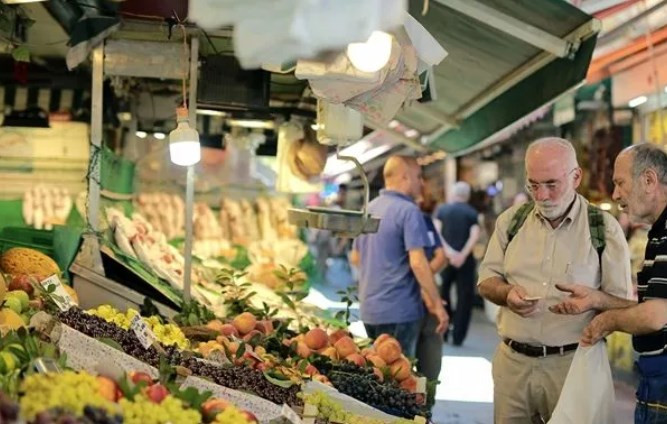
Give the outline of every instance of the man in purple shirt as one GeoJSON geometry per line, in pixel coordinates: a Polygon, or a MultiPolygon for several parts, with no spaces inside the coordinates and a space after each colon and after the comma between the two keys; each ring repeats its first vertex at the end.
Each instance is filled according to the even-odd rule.
{"type": "Polygon", "coordinates": [[[422,213],[414,200],[421,194],[423,181],[420,167],[414,158],[393,155],[386,163],[383,172],[385,188],[368,206],[368,212],[373,216],[382,219],[377,233],[359,236],[354,242],[351,261],[360,268],[359,289],[361,316],[369,337],[374,338],[383,333],[391,334],[399,341],[406,355],[414,357],[422,319],[424,315],[424,303],[438,321],[437,332],[442,334],[448,325],[448,318],[437,290],[424,248],[431,245],[422,213]]]}

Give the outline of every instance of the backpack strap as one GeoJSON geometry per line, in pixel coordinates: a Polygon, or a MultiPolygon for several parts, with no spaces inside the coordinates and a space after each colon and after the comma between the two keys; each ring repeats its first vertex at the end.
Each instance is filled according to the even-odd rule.
{"type": "Polygon", "coordinates": [[[588,206],[588,213],[589,227],[591,242],[598,254],[600,269],[600,274],[602,271],[602,255],[606,246],[604,216],[602,210],[590,204],[588,206]]]}
{"type": "Polygon", "coordinates": [[[510,222],[507,232],[508,241],[508,245],[516,235],[524,223],[530,213],[534,208],[534,202],[527,202],[520,206],[515,213],[510,222]]]}

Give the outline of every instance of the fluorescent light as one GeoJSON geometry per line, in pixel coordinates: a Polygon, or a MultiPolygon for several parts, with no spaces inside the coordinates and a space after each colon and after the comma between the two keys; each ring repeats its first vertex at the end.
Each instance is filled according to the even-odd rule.
{"type": "Polygon", "coordinates": [[[144,131],[136,131],[135,135],[140,138],[146,138],[148,134],[144,131]]]}
{"type": "Polygon", "coordinates": [[[249,128],[272,129],[275,127],[274,121],[253,119],[229,119],[226,121],[228,125],[233,126],[249,128]]]}
{"type": "Polygon", "coordinates": [[[118,111],[117,116],[119,120],[124,122],[131,121],[132,117],[132,116],[131,112],[119,112],[118,111]]]}
{"type": "Polygon", "coordinates": [[[321,129],[324,129],[324,124],[320,124],[314,123],[315,124],[311,124],[311,129],[315,131],[317,131],[321,129]]]}
{"type": "Polygon", "coordinates": [[[628,103],[629,107],[633,108],[645,103],[649,99],[645,96],[640,96],[630,100],[628,103]]]}
{"type": "Polygon", "coordinates": [[[404,132],[404,135],[409,138],[416,138],[418,135],[419,137],[419,132],[415,129],[409,129],[404,132]]]}
{"type": "Polygon", "coordinates": [[[605,211],[609,211],[612,209],[612,205],[611,204],[607,202],[603,202],[602,204],[601,202],[599,206],[601,210],[605,211]]]}
{"type": "Polygon", "coordinates": [[[41,2],[46,0],[2,0],[3,3],[8,4],[18,4],[36,2],[41,2]]]}
{"type": "Polygon", "coordinates": [[[162,140],[166,138],[166,134],[162,132],[155,132],[154,134],[153,132],[153,137],[159,140],[162,140]]]}
{"type": "Polygon", "coordinates": [[[221,116],[223,117],[228,115],[226,112],[214,110],[206,109],[197,109],[196,114],[200,115],[217,116],[221,116]]]}
{"type": "Polygon", "coordinates": [[[367,42],[357,43],[350,43],[347,48],[347,56],[354,67],[363,72],[375,72],[383,68],[388,62],[391,56],[392,44],[392,35],[381,31],[373,31],[367,42]]]}
{"type": "Polygon", "coordinates": [[[184,166],[189,166],[194,165],[200,161],[201,157],[201,148],[199,140],[199,135],[197,131],[189,126],[188,111],[184,107],[177,109],[177,128],[170,132],[169,137],[169,142],[170,158],[173,164],[184,166]]]}

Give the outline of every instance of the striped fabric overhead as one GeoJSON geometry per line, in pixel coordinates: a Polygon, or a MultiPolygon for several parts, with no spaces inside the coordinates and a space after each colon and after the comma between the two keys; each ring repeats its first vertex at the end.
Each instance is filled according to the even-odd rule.
{"type": "Polygon", "coordinates": [[[68,111],[75,111],[85,107],[89,109],[90,97],[90,93],[88,90],[70,89],[55,89],[35,87],[15,86],[4,86],[0,85],[0,105],[3,105],[3,109],[19,110],[24,110],[31,107],[38,107],[49,112],[68,111]]]}

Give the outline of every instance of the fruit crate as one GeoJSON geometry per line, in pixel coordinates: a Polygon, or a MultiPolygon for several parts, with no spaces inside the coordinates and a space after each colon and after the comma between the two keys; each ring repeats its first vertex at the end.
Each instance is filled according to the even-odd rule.
{"type": "Polygon", "coordinates": [[[9,249],[15,247],[22,247],[29,248],[40,251],[50,257],[54,257],[54,235],[53,231],[47,230],[39,230],[30,228],[14,227],[4,227],[0,233],[0,252],[4,252],[9,249]]]}

